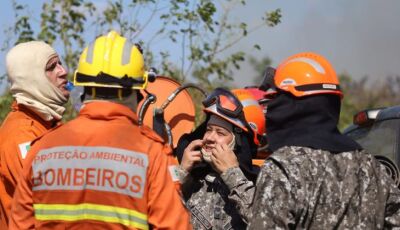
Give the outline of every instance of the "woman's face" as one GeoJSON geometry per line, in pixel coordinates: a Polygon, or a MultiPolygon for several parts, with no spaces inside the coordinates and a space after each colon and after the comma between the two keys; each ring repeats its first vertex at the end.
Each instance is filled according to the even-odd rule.
{"type": "Polygon", "coordinates": [[[216,144],[224,144],[229,145],[230,143],[233,139],[233,134],[224,128],[221,127],[216,125],[209,124],[204,135],[203,140],[204,146],[203,144],[203,149],[208,152],[211,152],[212,149],[215,148],[216,144]]]}

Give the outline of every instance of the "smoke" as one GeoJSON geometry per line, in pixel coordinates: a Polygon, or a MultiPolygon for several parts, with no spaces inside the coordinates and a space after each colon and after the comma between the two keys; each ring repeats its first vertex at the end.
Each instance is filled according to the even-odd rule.
{"type": "MultiPolygon", "coordinates": [[[[311,51],[319,53],[331,61],[338,74],[346,72],[356,80],[367,75],[372,80],[385,78],[389,76],[400,75],[400,28],[398,24],[400,17],[398,11],[400,7],[400,1],[392,0],[383,1],[367,0],[360,0],[348,1],[344,0],[330,1],[301,0],[297,1],[273,1],[265,3],[264,9],[256,6],[260,1],[250,1],[242,15],[260,15],[262,10],[281,8],[282,12],[282,23],[275,28],[269,28],[258,31],[242,42],[239,47],[251,49],[251,44],[255,42],[261,45],[263,51],[259,52],[255,50],[250,54],[259,58],[266,56],[271,57],[274,66],[287,57],[298,52],[311,51]]],[[[246,65],[234,76],[238,83],[245,85],[251,83],[251,79],[244,80],[243,76],[255,75],[250,66],[246,65]]],[[[251,18],[248,23],[255,23],[256,18],[251,18]]]]}

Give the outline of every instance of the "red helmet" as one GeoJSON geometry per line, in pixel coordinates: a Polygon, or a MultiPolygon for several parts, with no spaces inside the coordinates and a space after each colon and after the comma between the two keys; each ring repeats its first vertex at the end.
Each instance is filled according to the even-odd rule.
{"type": "Polygon", "coordinates": [[[341,97],[344,95],[340,89],[339,82],[335,71],[327,59],[320,55],[310,52],[304,52],[291,56],[284,61],[277,67],[274,79],[275,86],[280,89],[288,92],[297,97],[319,94],[335,94],[341,97]]]}
{"type": "Polygon", "coordinates": [[[263,110],[264,113],[266,113],[266,111],[267,103],[270,99],[268,95],[268,92],[261,90],[257,87],[253,86],[249,87],[245,87],[244,89],[251,93],[252,95],[258,102],[261,106],[263,110]]]}
{"type": "Polygon", "coordinates": [[[265,118],[261,107],[257,101],[252,95],[252,94],[245,89],[235,89],[231,91],[226,90],[222,88],[216,88],[207,99],[203,101],[204,111],[214,114],[226,120],[236,126],[249,133],[249,127],[254,135],[254,142],[257,146],[260,143],[259,138],[261,138],[265,132],[265,118]]]}

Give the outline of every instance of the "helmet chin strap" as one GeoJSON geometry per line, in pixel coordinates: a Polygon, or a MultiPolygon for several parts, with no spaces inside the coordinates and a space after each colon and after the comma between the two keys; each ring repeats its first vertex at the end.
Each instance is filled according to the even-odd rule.
{"type": "Polygon", "coordinates": [[[236,137],[232,131],[231,133],[232,137],[233,137],[231,141],[228,145],[228,148],[232,150],[233,151],[235,147],[236,143],[236,137]]]}

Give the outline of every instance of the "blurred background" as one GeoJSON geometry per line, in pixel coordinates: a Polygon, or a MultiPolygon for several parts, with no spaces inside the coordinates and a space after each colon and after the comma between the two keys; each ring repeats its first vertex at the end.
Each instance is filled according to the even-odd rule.
{"type": "MultiPolygon", "coordinates": [[[[196,83],[209,90],[220,85],[236,88],[260,84],[266,65],[275,66],[287,57],[298,52],[307,51],[317,52],[329,59],[340,77],[344,96],[340,125],[341,129],[350,124],[354,113],[363,109],[400,104],[400,33],[399,20],[400,1],[394,0],[345,0],[329,1],[307,0],[289,0],[285,1],[273,0],[221,0],[217,1],[197,0],[176,0],[168,1],[146,0],[99,0],[95,1],[79,0],[2,0],[0,10],[1,27],[0,42],[0,123],[8,111],[12,99],[8,92],[4,57],[8,50],[18,42],[36,39],[44,40],[53,45],[72,74],[78,61],[79,54],[85,46],[97,36],[114,29],[142,46],[148,67],[155,67],[161,75],[169,76],[179,81],[196,83]]],[[[70,119],[76,113],[70,108],[65,119],[70,119]]]]}

